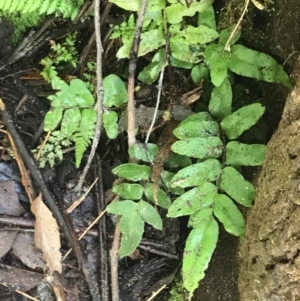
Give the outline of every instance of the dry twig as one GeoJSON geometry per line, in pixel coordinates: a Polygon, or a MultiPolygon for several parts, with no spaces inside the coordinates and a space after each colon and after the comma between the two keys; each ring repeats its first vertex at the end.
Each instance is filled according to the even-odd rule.
{"type": "Polygon", "coordinates": [[[98,145],[100,139],[102,122],[103,100],[104,93],[103,89],[102,66],[102,54],[103,50],[102,46],[100,24],[100,0],[95,0],[95,8],[94,12],[95,30],[96,39],[97,55],[97,99],[95,108],[97,112],[97,119],[95,133],[91,149],[88,160],[82,174],[76,187],[76,191],[81,191],[84,180],[88,171],[90,167],[98,145]]]}

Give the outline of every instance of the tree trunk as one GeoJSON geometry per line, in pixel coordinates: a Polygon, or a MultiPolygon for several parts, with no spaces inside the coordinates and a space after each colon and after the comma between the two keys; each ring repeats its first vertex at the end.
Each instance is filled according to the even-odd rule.
{"type": "Polygon", "coordinates": [[[257,194],[254,207],[249,211],[245,236],[241,243],[240,250],[240,265],[239,288],[242,301],[293,301],[300,300],[300,195],[300,66],[300,62],[294,70],[295,87],[289,95],[287,99],[283,115],[279,126],[269,143],[264,164],[257,181],[257,194]]]}

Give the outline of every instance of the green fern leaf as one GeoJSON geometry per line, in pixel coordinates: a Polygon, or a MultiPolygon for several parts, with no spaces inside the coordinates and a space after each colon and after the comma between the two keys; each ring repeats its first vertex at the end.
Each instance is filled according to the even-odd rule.
{"type": "MultiPolygon", "coordinates": [[[[28,13],[31,8],[32,8],[33,4],[33,2],[31,1],[27,1],[25,4],[24,8],[22,10],[22,14],[24,14],[28,13]]],[[[40,1],[39,1],[34,2],[39,4],[39,5],[41,4],[40,1]]]]}
{"type": "Polygon", "coordinates": [[[18,7],[17,5],[16,11],[22,11],[26,3],[25,1],[19,0],[18,3],[18,7]]]}
{"type": "MultiPolygon", "coordinates": [[[[12,3],[10,7],[10,12],[15,12],[17,9],[19,2],[19,0],[12,0],[12,3]]],[[[38,3],[40,2],[38,1],[37,1],[38,3]]],[[[1,2],[0,4],[1,6],[1,2]]]]}
{"type": "Polygon", "coordinates": [[[44,0],[41,4],[39,12],[39,14],[43,14],[47,12],[49,8],[51,0],[44,0]]]}
{"type": "Polygon", "coordinates": [[[3,8],[1,8],[5,11],[9,11],[8,10],[10,11],[11,3],[12,5],[12,0],[5,0],[4,3],[3,8]]]}
{"type": "Polygon", "coordinates": [[[33,11],[38,11],[42,3],[39,1],[35,1],[32,5],[30,9],[29,8],[28,13],[35,12],[33,11]]]}
{"type": "Polygon", "coordinates": [[[76,157],[75,163],[77,168],[79,167],[83,157],[84,152],[85,152],[88,147],[90,143],[88,139],[87,141],[86,139],[81,132],[80,132],[73,134],[73,139],[75,143],[75,159],[76,157]]]}
{"type": "MultiPolygon", "coordinates": [[[[52,14],[57,11],[58,8],[60,4],[60,2],[59,4],[60,0],[52,0],[52,3],[51,1],[50,5],[47,10],[46,14],[48,15],[52,14]]],[[[60,1],[63,2],[65,1],[60,1]]]]}

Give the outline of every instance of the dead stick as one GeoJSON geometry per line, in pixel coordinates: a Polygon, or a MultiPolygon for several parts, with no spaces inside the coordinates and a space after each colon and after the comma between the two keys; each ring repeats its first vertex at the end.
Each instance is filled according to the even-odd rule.
{"type": "Polygon", "coordinates": [[[96,128],[94,137],[91,149],[87,163],[80,178],[77,186],[76,187],[76,191],[81,191],[82,186],[87,173],[90,167],[98,145],[100,139],[102,122],[103,100],[104,93],[103,89],[102,68],[102,54],[103,50],[102,46],[100,24],[100,0],[95,0],[95,11],[94,15],[95,27],[96,40],[97,52],[97,99],[95,108],[97,112],[97,117],[96,128]]]}
{"type": "Polygon", "coordinates": [[[128,88],[128,103],[127,107],[128,113],[128,143],[129,147],[136,143],[135,132],[135,111],[134,94],[135,78],[135,74],[137,63],[139,46],[140,42],[142,27],[146,10],[148,4],[148,0],[143,0],[141,3],[140,11],[138,16],[133,44],[130,53],[129,69],[128,88]]]}

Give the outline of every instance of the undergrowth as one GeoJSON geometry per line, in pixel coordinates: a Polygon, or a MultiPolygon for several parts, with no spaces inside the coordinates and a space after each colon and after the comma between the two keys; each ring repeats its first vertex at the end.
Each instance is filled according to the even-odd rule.
{"type": "MultiPolygon", "coordinates": [[[[262,144],[250,144],[238,142],[239,137],[254,126],[264,114],[265,109],[258,101],[233,110],[233,93],[232,86],[236,75],[254,78],[258,80],[283,84],[290,87],[289,77],[278,63],[269,55],[252,50],[238,43],[241,33],[240,29],[233,34],[235,25],[218,32],[212,0],[193,1],[188,7],[185,2],[156,0],[150,0],[144,21],[138,56],[151,55],[152,60],[138,75],[139,80],[149,85],[156,81],[163,67],[166,43],[169,43],[170,50],[168,63],[174,68],[183,68],[188,69],[195,86],[203,82],[204,92],[209,98],[206,110],[194,112],[180,123],[174,131],[177,140],[171,147],[171,154],[159,176],[159,182],[152,172],[155,168],[160,151],[155,144],[135,144],[129,150],[130,158],[139,163],[125,163],[112,170],[123,182],[113,187],[113,192],[119,196],[121,200],[108,205],[107,212],[120,216],[121,243],[119,253],[120,257],[128,256],[137,248],[143,236],[145,223],[161,230],[164,224],[159,212],[166,210],[168,218],[188,217],[191,230],[185,244],[182,269],[183,285],[191,299],[199,281],[203,278],[218,241],[220,222],[228,233],[242,237],[246,223],[236,203],[250,208],[255,196],[254,186],[241,175],[241,166],[257,166],[263,163],[266,146],[262,144]],[[205,90],[210,84],[212,91],[205,90]],[[173,168],[169,167],[171,161],[173,168]]],[[[78,64],[69,54],[75,50],[70,41],[65,45],[54,49],[59,55],[45,58],[43,75],[57,92],[49,97],[51,108],[45,119],[44,131],[55,131],[51,134],[61,136],[75,143],[76,165],[79,166],[84,153],[94,136],[96,117],[93,94],[81,79],[73,79],[68,83],[61,79],[55,61],[67,61],[72,64],[78,64]]],[[[127,101],[127,91],[124,83],[116,74],[109,74],[103,79],[104,95],[103,125],[109,138],[114,140],[119,134],[118,120],[122,117],[117,112],[127,101]]],[[[111,0],[111,2],[132,13],[123,23],[115,27],[112,38],[121,40],[122,45],[117,54],[118,59],[129,58],[134,34],[136,15],[140,5],[140,1],[111,0]]],[[[39,14],[59,11],[65,16],[61,8],[65,3],[54,1],[50,8],[46,0],[38,10],[39,14]]],[[[16,11],[16,2],[5,5],[1,10],[16,11]]],[[[17,10],[24,12],[28,9],[28,1],[17,10]]],[[[41,4],[41,0],[31,5],[35,7],[41,4]]],[[[57,150],[61,158],[61,150],[57,150]]]]}

